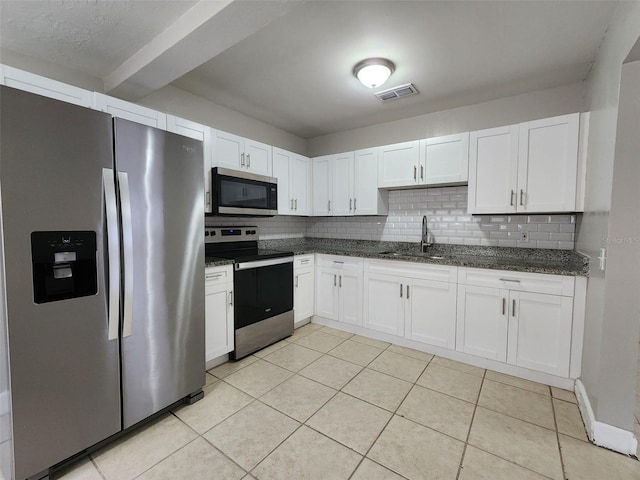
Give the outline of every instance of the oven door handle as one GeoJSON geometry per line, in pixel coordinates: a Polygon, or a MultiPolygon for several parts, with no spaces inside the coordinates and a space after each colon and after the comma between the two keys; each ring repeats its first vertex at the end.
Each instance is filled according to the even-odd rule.
{"type": "Polygon", "coordinates": [[[252,269],[282,264],[289,263],[293,263],[293,256],[289,256],[287,257],[283,257],[271,259],[252,261],[244,262],[235,264],[235,270],[243,270],[252,269]]]}

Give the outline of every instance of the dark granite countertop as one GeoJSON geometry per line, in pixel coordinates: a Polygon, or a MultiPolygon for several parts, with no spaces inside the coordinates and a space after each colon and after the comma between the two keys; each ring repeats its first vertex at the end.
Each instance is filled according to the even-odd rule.
{"type": "Polygon", "coordinates": [[[482,268],[573,276],[588,276],[589,258],[574,251],[543,249],[531,249],[507,247],[488,247],[436,244],[428,248],[427,253],[421,253],[419,243],[395,242],[383,242],[359,240],[308,238],[297,238],[295,239],[267,240],[260,243],[261,248],[292,251],[296,254],[308,254],[315,253],[340,255],[367,258],[408,261],[444,265],[482,268]]]}
{"type": "Polygon", "coordinates": [[[228,265],[233,265],[234,261],[232,259],[228,259],[215,257],[205,257],[205,268],[207,268],[228,265]]]}

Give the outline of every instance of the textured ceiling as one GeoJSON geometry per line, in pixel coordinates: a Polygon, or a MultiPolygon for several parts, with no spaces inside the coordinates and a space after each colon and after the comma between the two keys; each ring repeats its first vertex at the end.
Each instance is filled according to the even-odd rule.
{"type": "Polygon", "coordinates": [[[41,59],[102,78],[107,75],[195,4],[195,1],[133,0],[48,0],[44,1],[28,0],[19,1],[1,0],[0,5],[0,44],[3,48],[25,55],[41,59]]]}
{"type": "MultiPolygon", "coordinates": [[[[282,17],[260,23],[260,14],[252,6],[223,26],[234,31],[253,20],[256,32],[245,38],[218,45],[213,58],[172,83],[176,87],[306,138],[580,81],[586,77],[619,0],[529,1],[294,1],[297,7],[282,17]],[[352,76],[352,67],[363,58],[383,56],[395,62],[397,69],[383,89],[411,81],[421,94],[382,104],[352,76]]],[[[0,6],[0,47],[104,79],[193,6],[195,1],[97,0],[1,1],[0,6]]],[[[208,49],[204,41],[198,48],[208,49]]]]}

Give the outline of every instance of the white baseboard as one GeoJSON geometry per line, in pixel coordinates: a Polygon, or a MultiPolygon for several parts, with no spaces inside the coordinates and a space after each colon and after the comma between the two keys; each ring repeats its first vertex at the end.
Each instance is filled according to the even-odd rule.
{"type": "Polygon", "coordinates": [[[636,455],[638,442],[633,433],[629,431],[598,421],[596,419],[584,386],[579,378],[575,385],[575,391],[581,413],[584,420],[589,439],[596,445],[613,450],[626,455],[636,455]]]}

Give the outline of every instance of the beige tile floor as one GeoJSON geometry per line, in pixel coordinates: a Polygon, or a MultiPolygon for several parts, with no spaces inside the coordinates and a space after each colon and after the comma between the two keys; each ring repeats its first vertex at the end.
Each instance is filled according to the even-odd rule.
{"type": "Polygon", "coordinates": [[[443,479],[462,480],[573,479],[640,479],[640,462],[589,444],[573,393],[358,336],[311,324],[298,329],[292,337],[241,361],[220,366],[208,372],[204,399],[191,406],[184,406],[85,459],[56,476],[65,480],[194,479],[313,479],[344,480],[443,479]]]}

